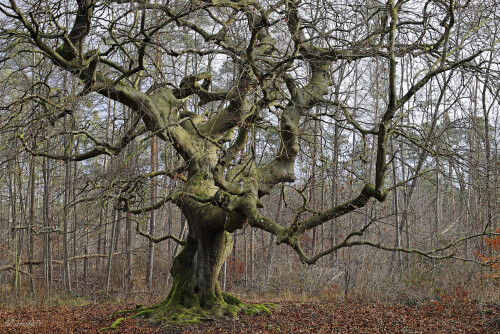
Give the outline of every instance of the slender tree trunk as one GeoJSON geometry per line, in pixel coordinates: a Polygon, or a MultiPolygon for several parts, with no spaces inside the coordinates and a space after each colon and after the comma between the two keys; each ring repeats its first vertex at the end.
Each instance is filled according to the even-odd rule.
{"type": "Polygon", "coordinates": [[[114,248],[113,241],[115,240],[114,235],[115,237],[115,228],[117,223],[117,219],[118,213],[117,215],[118,210],[114,210],[112,221],[111,234],[110,239],[110,243],[108,246],[107,264],[106,277],[106,285],[105,292],[106,296],[109,296],[110,291],[111,271],[112,267],[113,249],[114,248]]]}
{"type": "MultiPolygon", "coordinates": [[[[87,256],[89,255],[89,229],[88,227],[84,227],[85,238],[84,251],[84,255],[86,256],[83,261],[83,281],[84,283],[88,283],[89,262],[89,260],[87,256]]],[[[88,216],[88,210],[85,215],[88,216]]],[[[84,287],[86,286],[85,284],[84,287]]]]}
{"type": "MultiPolygon", "coordinates": [[[[73,216],[72,223],[73,221],[72,230],[72,255],[73,257],[77,256],[77,230],[80,226],[78,223],[78,211],[73,207],[73,216]]],[[[78,162],[74,162],[73,167],[73,178],[71,196],[73,202],[76,198],[76,185],[78,178],[78,162]]],[[[72,261],[72,274],[76,282],[73,288],[74,290],[78,291],[79,287],[78,284],[79,282],[78,261],[72,261]]],[[[87,252],[88,250],[87,244],[88,240],[88,237],[86,233],[85,228],[82,228],[80,233],[84,233],[87,240],[84,247],[87,252]]],[[[76,150],[78,150],[78,138],[76,138],[76,150]]],[[[83,239],[85,238],[80,238],[80,245],[83,246],[83,239]]],[[[84,258],[84,262],[89,260],[86,258],[84,258]]]]}
{"type": "Polygon", "coordinates": [[[71,284],[70,271],[68,259],[69,257],[68,241],[69,237],[68,225],[69,217],[69,208],[71,180],[71,162],[64,162],[65,169],[64,190],[63,217],[62,227],[63,241],[63,265],[62,269],[64,286],[67,293],[70,293],[72,289],[71,284]]]}
{"type": "Polygon", "coordinates": [[[34,295],[33,272],[33,267],[34,243],[32,229],[34,225],[35,219],[35,170],[35,158],[33,155],[30,160],[29,175],[29,187],[30,191],[29,210],[29,219],[27,222],[27,233],[28,259],[29,263],[28,268],[29,278],[29,286],[30,292],[32,296],[34,295]]]}
{"type": "MultiPolygon", "coordinates": [[[[340,128],[339,123],[336,119],[335,124],[334,134],[333,153],[333,157],[332,180],[332,199],[331,203],[332,207],[336,207],[339,202],[339,191],[338,172],[339,154],[340,144],[339,145],[340,128]]],[[[331,246],[335,245],[337,242],[338,229],[337,224],[331,224],[331,246]]],[[[338,251],[333,253],[335,267],[338,268],[339,266],[339,262],[338,251]]]]}
{"type": "Polygon", "coordinates": [[[130,213],[126,213],[126,252],[125,275],[125,290],[127,294],[131,292],[132,288],[132,233],[134,233],[132,230],[132,218],[130,213]]]}
{"type": "MultiPolygon", "coordinates": [[[[310,197],[309,201],[310,201],[312,210],[315,211],[317,210],[316,195],[316,176],[317,142],[317,135],[319,123],[318,119],[319,115],[319,107],[316,107],[316,118],[314,122],[313,135],[313,143],[311,165],[311,180],[310,197]]],[[[316,252],[317,244],[316,246],[317,232],[315,227],[312,231],[312,242],[311,249],[313,256],[316,252]]]]}
{"type": "MultiPolygon", "coordinates": [[[[153,279],[154,259],[154,250],[155,248],[154,243],[150,241],[148,247],[148,254],[146,274],[146,284],[148,291],[153,291],[152,286],[153,279]]],[[[156,136],[151,139],[151,161],[150,166],[151,172],[156,172],[158,168],[157,140],[156,136]]],[[[150,182],[151,192],[151,204],[154,204],[156,201],[157,189],[156,178],[151,178],[151,184],[150,182]]],[[[149,231],[149,235],[154,235],[155,231],[156,218],[155,214],[155,210],[150,212],[149,231]]]]}
{"type": "Polygon", "coordinates": [[[17,199],[16,170],[17,158],[14,162],[10,161],[8,163],[8,173],[9,177],[8,182],[8,187],[10,202],[11,204],[9,210],[10,215],[9,219],[10,225],[10,235],[11,243],[10,241],[11,251],[13,256],[12,261],[14,264],[14,268],[12,280],[12,288],[15,296],[18,297],[19,291],[19,260],[18,262],[19,255],[18,232],[18,224],[17,222],[19,218],[17,211],[17,199]]]}
{"type": "Polygon", "coordinates": [[[253,287],[254,283],[255,275],[254,277],[255,269],[255,250],[254,246],[255,242],[255,230],[252,228],[250,228],[250,276],[249,280],[251,289],[253,287]]]}
{"type": "MultiPolygon", "coordinates": [[[[490,69],[492,63],[493,57],[493,53],[490,53],[490,58],[488,63],[487,74],[482,93],[482,101],[484,124],[484,134],[485,156],[486,167],[485,184],[486,210],[486,226],[490,227],[492,223],[492,212],[491,187],[491,174],[492,170],[491,157],[490,129],[490,113],[493,103],[488,106],[487,101],[487,94],[488,90],[487,87],[489,79],[490,69]]],[[[491,250],[491,247],[488,248],[491,250]]]]}
{"type": "Polygon", "coordinates": [[[244,274],[245,288],[247,288],[249,279],[248,276],[248,249],[247,234],[246,230],[244,230],[243,237],[243,241],[244,255],[243,253],[244,259],[244,274]]]}
{"type": "Polygon", "coordinates": [[[51,226],[50,221],[50,183],[50,163],[47,158],[43,158],[42,169],[42,173],[44,182],[43,199],[43,224],[45,230],[43,236],[44,240],[43,245],[43,267],[44,281],[46,292],[47,297],[50,295],[52,282],[52,239],[50,230],[51,226]]]}
{"type": "MultiPolygon", "coordinates": [[[[402,238],[400,225],[399,212],[399,204],[397,188],[394,188],[393,195],[393,209],[395,225],[395,231],[396,235],[395,242],[395,247],[402,247],[402,238]]],[[[393,263],[397,263],[395,267],[402,271],[403,263],[402,252],[393,253],[393,259],[393,263]],[[397,262],[394,259],[397,256],[397,262]]],[[[392,162],[393,183],[394,187],[398,182],[398,179],[396,170],[397,168],[396,163],[396,159],[393,159],[392,162]]],[[[392,154],[395,155],[394,147],[392,137],[390,142],[392,154]]],[[[391,271],[395,268],[392,266],[391,271]]]]}
{"type": "MultiPolygon", "coordinates": [[[[72,288],[71,284],[70,269],[68,260],[69,256],[69,248],[68,244],[69,240],[69,235],[68,226],[70,214],[69,209],[69,204],[71,196],[71,161],[65,161],[64,166],[65,172],[64,176],[63,207],[63,217],[62,226],[59,226],[59,230],[62,231],[63,243],[63,257],[62,276],[65,289],[67,293],[71,292],[72,288]]],[[[64,126],[70,134],[64,136],[63,142],[65,154],[70,155],[73,149],[73,137],[72,132],[74,128],[74,124],[73,117],[69,117],[69,123],[65,118],[64,126]]],[[[68,82],[67,74],[65,71],[63,78],[63,86],[67,88],[68,82]]]]}

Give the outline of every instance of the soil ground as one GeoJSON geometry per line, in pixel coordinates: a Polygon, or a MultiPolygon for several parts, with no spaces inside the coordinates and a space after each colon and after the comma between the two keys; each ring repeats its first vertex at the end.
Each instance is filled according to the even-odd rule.
{"type": "MultiPolygon", "coordinates": [[[[126,320],[116,330],[107,333],[170,333],[174,334],[187,333],[500,333],[500,306],[480,304],[470,301],[442,300],[424,303],[419,305],[409,305],[370,303],[358,300],[344,300],[329,302],[280,302],[276,303],[279,308],[273,311],[273,315],[240,316],[238,320],[208,320],[196,325],[163,328],[149,323],[146,319],[126,320]]],[[[0,333],[98,333],[100,329],[111,325],[119,316],[112,315],[119,310],[135,308],[133,304],[114,303],[116,304],[91,304],[84,306],[54,306],[42,308],[0,308],[0,333]]]]}

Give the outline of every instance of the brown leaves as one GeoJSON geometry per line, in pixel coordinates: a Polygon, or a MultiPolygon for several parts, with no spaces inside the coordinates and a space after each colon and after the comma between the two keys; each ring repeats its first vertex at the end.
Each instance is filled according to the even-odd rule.
{"type": "Polygon", "coordinates": [[[271,316],[240,316],[240,320],[234,321],[220,321],[213,323],[200,324],[182,333],[473,333],[490,333],[495,330],[483,317],[483,309],[474,303],[458,304],[449,304],[444,311],[432,304],[426,304],[417,306],[389,305],[378,303],[369,303],[361,301],[345,301],[341,302],[303,303],[282,303],[280,310],[275,310],[271,316]]]}
{"type": "MultiPolygon", "coordinates": [[[[100,329],[111,325],[118,317],[113,317],[114,313],[120,310],[134,308],[134,306],[129,304],[95,304],[83,306],[54,306],[43,308],[34,308],[30,307],[6,309],[0,309],[0,334],[7,333],[11,334],[24,333],[90,333],[101,333],[100,329]]],[[[123,333],[162,333],[161,328],[149,326],[145,321],[139,322],[132,320],[125,320],[119,328],[112,334],[123,333]]]]}
{"type": "MultiPolygon", "coordinates": [[[[499,235],[494,238],[485,238],[487,246],[486,247],[489,251],[492,256],[485,256],[479,252],[478,256],[482,262],[490,266],[494,269],[494,273],[488,273],[487,276],[493,278],[500,278],[500,235],[499,235]]],[[[500,233],[500,228],[495,232],[500,233]]]]}
{"type": "MultiPolygon", "coordinates": [[[[442,298],[437,301],[414,306],[363,302],[359,300],[349,300],[338,302],[304,303],[283,302],[278,310],[274,310],[272,316],[260,315],[254,316],[240,315],[238,320],[224,320],[208,321],[188,327],[170,327],[166,329],[151,325],[145,319],[123,321],[117,330],[111,333],[267,333],[491,333],[499,330],[498,323],[492,320],[499,318],[499,307],[478,305],[465,298],[442,298]]],[[[96,304],[87,306],[71,307],[61,306],[42,309],[30,308],[4,309],[0,311],[0,333],[98,333],[99,329],[110,325],[118,316],[111,316],[118,310],[135,308],[133,305],[121,304],[96,304]]]]}

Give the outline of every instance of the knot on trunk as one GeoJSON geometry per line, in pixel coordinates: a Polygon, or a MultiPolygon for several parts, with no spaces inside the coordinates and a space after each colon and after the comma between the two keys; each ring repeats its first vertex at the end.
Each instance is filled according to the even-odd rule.
{"type": "Polygon", "coordinates": [[[229,207],[231,204],[233,200],[232,201],[232,196],[228,193],[220,189],[219,189],[213,197],[212,202],[217,207],[225,209],[229,207]]]}
{"type": "Polygon", "coordinates": [[[243,189],[244,191],[240,196],[234,196],[232,201],[227,208],[229,212],[226,218],[225,227],[225,231],[231,232],[244,227],[248,222],[249,217],[252,219],[258,215],[257,208],[263,206],[262,202],[259,199],[257,194],[258,188],[258,183],[256,178],[252,177],[244,177],[243,189]]]}

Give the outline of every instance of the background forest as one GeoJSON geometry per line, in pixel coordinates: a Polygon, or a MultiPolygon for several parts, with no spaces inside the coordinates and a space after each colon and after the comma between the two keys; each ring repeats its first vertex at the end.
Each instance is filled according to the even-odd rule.
{"type": "MultiPolygon", "coordinates": [[[[498,38],[498,4],[488,2],[454,1],[456,8],[453,34],[447,34],[451,61],[457,62],[481,47],[486,50],[465,64],[436,74],[397,111],[387,143],[387,166],[385,186],[389,190],[384,202],[372,200],[365,206],[308,231],[301,237],[303,253],[315,255],[342,241],[350,232],[363,229],[363,238],[376,246],[343,247],[320,258],[315,265],[302,264],[300,257],[286,244],[277,245],[275,236],[250,225],[233,232],[234,246],[219,275],[221,289],[245,298],[334,299],[346,296],[417,303],[445,294],[467,294],[492,303],[499,300],[499,288],[495,268],[478,265],[499,255],[485,235],[500,229],[500,152],[499,55],[494,46],[498,38]],[[432,253],[423,253],[442,248],[444,252],[432,253]]],[[[82,80],[58,67],[32,43],[12,43],[14,25],[8,15],[11,5],[1,4],[2,46],[0,57],[0,304],[31,300],[39,302],[78,297],[96,302],[107,298],[124,300],[165,297],[172,285],[171,264],[183,247],[170,237],[156,243],[164,234],[186,241],[189,225],[179,207],[167,201],[155,210],[124,210],[120,198],[125,192],[137,207],[151,205],[182,189],[186,172],[175,142],[161,141],[152,131],[135,134],[132,140],[110,154],[106,150],[87,159],[55,159],[58,154],[69,156],[91,151],[98,143],[120,143],[133,113],[129,107],[95,93],[82,93],[82,80]]],[[[346,2],[302,1],[303,29],[326,49],[334,36],[335,43],[356,45],[356,38],[367,42],[359,50],[368,56],[333,61],[329,66],[331,84],[324,98],[337,103],[317,103],[305,113],[298,126],[299,150],[294,164],[295,182],[283,182],[262,198],[260,213],[284,227],[352,199],[376,174],[377,134],[362,129],[375,128],[389,104],[390,77],[387,57],[363,37],[373,31],[386,38],[379,30],[387,4],[376,1],[346,2]],[[344,22],[350,29],[342,29],[331,22],[344,22]]],[[[121,52],[109,52],[112,61],[125,64],[142,56],[147,68],[127,77],[142,93],[160,83],[179,88],[182,79],[194,74],[211,72],[210,83],[212,92],[226,91],[239,84],[241,66],[227,50],[207,47],[206,39],[189,24],[178,24],[147,41],[147,53],[141,55],[140,29],[142,12],[151,26],[165,18],[140,6],[142,2],[116,1],[104,4],[95,35],[116,23],[118,27],[105,43],[121,52]]],[[[446,26],[449,1],[426,1],[425,6],[402,0],[400,17],[425,22],[420,25],[398,27],[396,47],[416,46],[397,55],[395,90],[400,97],[412,88],[426,70],[441,61],[438,53],[421,54],[413,38],[419,34],[438,34],[446,26]]],[[[280,147],[280,105],[261,108],[261,122],[254,122],[239,158],[251,156],[258,166],[271,161],[280,147]]],[[[30,2],[23,3],[26,11],[33,6],[29,20],[38,21],[41,28],[68,32],[76,6],[71,1],[54,9],[52,17],[30,2]]],[[[248,14],[230,16],[230,36],[243,44],[250,38],[248,14]]],[[[184,109],[204,117],[224,105],[226,100],[201,104],[199,95],[185,100],[184,109]]],[[[286,71],[301,87],[311,75],[311,67],[299,57],[286,71]]],[[[286,54],[288,40],[285,25],[274,24],[268,28],[278,37],[276,48],[286,54]]],[[[206,27],[212,24],[209,14],[185,18],[206,27]]],[[[180,11],[185,4],[179,0],[173,8],[180,11]]],[[[222,11],[214,16],[225,19],[228,12],[222,11]]],[[[97,36],[87,43],[100,44],[97,36]]],[[[220,145],[230,146],[232,138],[220,145]]]]}

